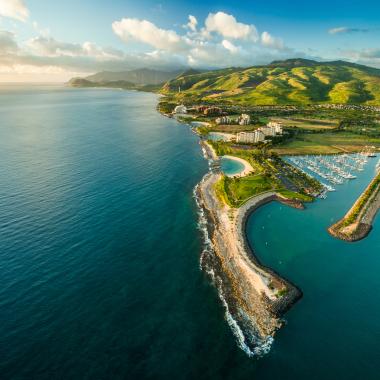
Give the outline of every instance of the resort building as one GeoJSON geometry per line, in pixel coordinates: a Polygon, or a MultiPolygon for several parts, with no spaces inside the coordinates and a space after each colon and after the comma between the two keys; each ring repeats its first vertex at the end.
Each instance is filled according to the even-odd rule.
{"type": "Polygon", "coordinates": [[[175,107],[174,112],[176,114],[186,114],[187,112],[187,107],[182,104],[183,105],[179,105],[175,107]]]}
{"type": "Polygon", "coordinates": [[[260,130],[258,128],[258,130],[251,132],[241,132],[237,134],[236,140],[237,142],[246,143],[257,143],[263,141],[264,141],[265,137],[264,133],[260,130]]]}
{"type": "Polygon", "coordinates": [[[259,129],[263,132],[265,136],[274,136],[276,135],[276,131],[275,127],[274,127],[264,126],[266,127],[262,127],[259,129]]]}
{"type": "Polygon", "coordinates": [[[213,107],[208,107],[204,109],[203,113],[207,116],[208,115],[221,115],[223,114],[223,110],[221,108],[212,106],[213,107]]]}
{"type": "Polygon", "coordinates": [[[267,127],[270,127],[275,129],[275,133],[277,134],[281,134],[283,133],[282,124],[279,122],[274,122],[272,121],[267,124],[267,127]]]}
{"type": "Polygon", "coordinates": [[[238,119],[239,125],[249,125],[251,120],[250,121],[250,116],[247,114],[242,114],[238,119]]]}
{"type": "Polygon", "coordinates": [[[224,116],[216,118],[215,122],[220,125],[221,124],[232,124],[232,119],[230,117],[226,116],[224,116]]]}

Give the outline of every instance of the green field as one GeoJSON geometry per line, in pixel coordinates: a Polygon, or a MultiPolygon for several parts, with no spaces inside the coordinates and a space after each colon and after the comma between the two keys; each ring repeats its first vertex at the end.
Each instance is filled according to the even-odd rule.
{"type": "Polygon", "coordinates": [[[368,136],[342,132],[330,133],[311,133],[298,135],[293,139],[282,144],[274,146],[273,149],[276,153],[283,155],[290,154],[323,154],[346,153],[361,151],[364,147],[369,145],[373,146],[380,147],[380,138],[369,138],[368,136]]]}
{"type": "Polygon", "coordinates": [[[283,118],[273,117],[269,119],[272,121],[279,122],[283,124],[283,126],[294,127],[307,130],[325,130],[337,128],[339,124],[339,120],[327,120],[299,118],[295,117],[293,118],[287,117],[289,118],[283,118]]]}
{"type": "Polygon", "coordinates": [[[235,179],[224,176],[219,183],[220,189],[219,191],[224,192],[225,195],[224,198],[230,206],[237,207],[253,196],[266,191],[279,189],[280,185],[277,182],[270,178],[259,174],[235,179]]]}

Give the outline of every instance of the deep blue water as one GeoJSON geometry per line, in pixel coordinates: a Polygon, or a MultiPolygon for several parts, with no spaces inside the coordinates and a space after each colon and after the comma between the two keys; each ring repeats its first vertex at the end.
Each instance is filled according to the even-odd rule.
{"type": "Polygon", "coordinates": [[[0,379],[300,379],[311,378],[378,379],[380,330],[379,221],[369,238],[353,245],[333,240],[324,229],[337,214],[341,214],[359,192],[365,181],[353,181],[354,190],[346,197],[337,192],[325,201],[314,204],[302,212],[271,203],[251,218],[249,233],[261,258],[302,287],[306,296],[287,315],[288,325],[277,334],[271,353],[261,359],[250,359],[238,347],[224,317],[224,310],[209,279],[199,268],[199,256],[203,245],[197,227],[197,212],[192,195],[193,188],[207,170],[207,164],[201,155],[197,137],[185,126],[163,117],[155,111],[157,96],[150,94],[109,90],[79,90],[48,86],[32,87],[13,86],[0,89],[0,379]]]}

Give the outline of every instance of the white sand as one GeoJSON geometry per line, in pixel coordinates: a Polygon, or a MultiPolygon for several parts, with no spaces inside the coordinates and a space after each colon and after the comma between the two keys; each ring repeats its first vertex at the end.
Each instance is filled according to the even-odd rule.
{"type": "Polygon", "coordinates": [[[244,169],[240,173],[232,175],[227,175],[230,177],[242,177],[246,176],[254,171],[253,167],[251,165],[248,161],[245,160],[234,156],[226,155],[225,154],[224,158],[226,158],[237,161],[244,165],[244,169]]]}

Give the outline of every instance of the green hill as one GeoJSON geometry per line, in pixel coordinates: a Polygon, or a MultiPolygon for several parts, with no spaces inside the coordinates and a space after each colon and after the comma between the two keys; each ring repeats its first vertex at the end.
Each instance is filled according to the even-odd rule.
{"type": "Polygon", "coordinates": [[[141,85],[126,81],[121,80],[107,81],[102,81],[96,82],[92,81],[82,78],[72,78],[66,84],[71,87],[82,88],[114,88],[128,90],[135,90],[149,92],[158,92],[161,88],[162,84],[157,85],[151,84],[141,85]]]}
{"type": "Polygon", "coordinates": [[[108,71],[103,71],[86,77],[85,79],[89,81],[98,83],[101,82],[112,82],[119,81],[128,82],[132,83],[136,85],[156,85],[161,84],[176,77],[181,74],[183,70],[172,71],[168,72],[144,68],[140,69],[125,71],[116,72],[108,71]]]}
{"type": "Polygon", "coordinates": [[[365,66],[342,61],[324,62],[302,59],[291,59],[283,61],[275,61],[268,65],[245,68],[230,68],[199,73],[190,71],[182,74],[166,83],[161,90],[162,94],[168,95],[177,101],[192,102],[203,102],[230,103],[244,105],[272,105],[328,103],[380,105],[380,70],[365,66]]]}

